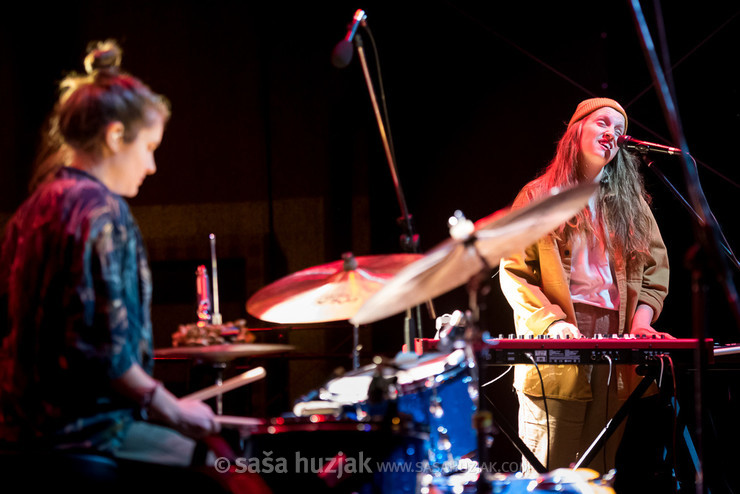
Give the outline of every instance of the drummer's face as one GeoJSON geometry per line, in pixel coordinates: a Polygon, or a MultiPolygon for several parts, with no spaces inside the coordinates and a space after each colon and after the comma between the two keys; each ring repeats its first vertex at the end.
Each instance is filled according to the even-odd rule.
{"type": "Polygon", "coordinates": [[[103,181],[112,191],[122,196],[131,198],[137,195],[140,187],[147,176],[156,173],[154,154],[161,142],[163,134],[165,118],[161,113],[152,110],[150,114],[150,124],[141,128],[132,142],[125,142],[122,138],[113,151],[110,160],[110,166],[106,168],[106,175],[103,181]]]}
{"type": "Polygon", "coordinates": [[[580,172],[585,180],[594,180],[603,168],[607,164],[616,156],[618,149],[616,142],[617,137],[624,133],[625,121],[621,113],[610,107],[603,107],[588,115],[582,122],[579,151],[580,172]]]}

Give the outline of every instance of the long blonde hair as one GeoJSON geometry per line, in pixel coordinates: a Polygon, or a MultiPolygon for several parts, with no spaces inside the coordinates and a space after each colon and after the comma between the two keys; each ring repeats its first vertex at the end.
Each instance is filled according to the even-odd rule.
{"type": "MultiPolygon", "coordinates": [[[[575,234],[592,234],[603,239],[611,252],[617,249],[624,255],[644,255],[649,251],[651,222],[646,209],[651,197],[645,191],[643,178],[639,171],[639,160],[633,155],[620,148],[615,156],[604,168],[595,198],[595,214],[598,224],[594,224],[590,211],[586,207],[554,233],[558,238],[566,240],[575,234]],[[604,236],[604,226],[609,234],[604,236]]],[[[541,196],[549,192],[553,187],[566,188],[579,184],[579,157],[582,120],[568,128],[557,144],[555,156],[539,177],[528,185],[536,196],[541,196]]]]}

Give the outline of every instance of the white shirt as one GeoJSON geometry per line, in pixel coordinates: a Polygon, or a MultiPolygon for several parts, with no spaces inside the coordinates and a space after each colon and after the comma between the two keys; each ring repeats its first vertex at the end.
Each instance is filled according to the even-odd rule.
{"type": "MultiPolygon", "coordinates": [[[[609,309],[617,310],[619,305],[619,297],[618,288],[615,283],[606,248],[600,237],[595,235],[588,239],[582,235],[576,235],[571,238],[571,270],[570,289],[572,301],[576,303],[583,303],[609,309]]],[[[594,198],[589,199],[589,207],[594,223],[596,223],[594,198]]]]}

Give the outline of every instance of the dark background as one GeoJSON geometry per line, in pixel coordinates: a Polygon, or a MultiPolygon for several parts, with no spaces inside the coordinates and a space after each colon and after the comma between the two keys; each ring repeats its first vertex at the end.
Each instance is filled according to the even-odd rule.
{"type": "MultiPolygon", "coordinates": [[[[156,347],[167,347],[178,325],[195,321],[195,267],[209,261],[208,233],[217,236],[221,308],[225,321],[246,317],[251,328],[273,327],[246,314],[245,301],[259,289],[293,272],[340,259],[347,250],[358,256],[399,253],[399,208],[359,60],[340,70],[330,65],[330,54],[358,7],[365,9],[377,46],[400,180],[424,252],[448,237],[446,220],[457,208],[474,221],[510,204],[520,187],[545,166],[577,103],[586,97],[605,96],[620,100],[630,116],[628,134],[643,140],[673,144],[627,2],[437,2],[319,2],[296,4],[281,2],[83,1],[16,7],[16,13],[0,20],[0,179],[4,185],[0,205],[3,222],[24,198],[41,126],[56,97],[56,84],[69,71],[80,70],[88,41],[116,37],[124,49],[123,67],[172,100],[173,115],[157,157],[158,171],[130,202],[147,241],[155,281],[154,317],[156,347]]],[[[740,240],[737,217],[738,175],[740,10],[730,1],[706,1],[701,6],[666,2],[661,16],[656,17],[652,1],[643,6],[655,44],[670,55],[678,111],[691,154],[697,159],[703,189],[731,247],[740,240]],[[658,20],[663,21],[668,46],[659,45],[658,20]]],[[[259,340],[296,344],[296,357],[277,359],[275,376],[257,391],[269,395],[269,405],[255,405],[254,413],[276,413],[326,380],[336,366],[350,367],[351,326],[344,321],[259,333],[259,340]]],[[[693,334],[691,272],[683,262],[694,241],[691,217],[646,167],[645,176],[657,219],[669,250],[672,271],[670,294],[656,328],[684,338],[693,334]]],[[[361,329],[364,365],[374,355],[394,356],[405,338],[400,315],[361,329]]],[[[709,270],[703,270],[709,282],[705,331],[726,344],[740,339],[725,298],[709,270]]],[[[495,283],[480,323],[493,334],[513,332],[512,315],[495,283]]],[[[467,295],[462,287],[434,300],[438,314],[466,308],[467,295]]],[[[656,156],[656,163],[682,191],[686,190],[679,160],[656,156]]],[[[372,75],[377,81],[372,44],[364,35],[372,75]]],[[[424,337],[434,335],[434,322],[424,318],[424,337]]]]}

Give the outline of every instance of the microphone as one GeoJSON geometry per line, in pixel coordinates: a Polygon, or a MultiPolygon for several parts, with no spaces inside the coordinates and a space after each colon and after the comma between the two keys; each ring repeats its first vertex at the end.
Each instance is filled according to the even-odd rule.
{"type": "Polygon", "coordinates": [[[617,138],[617,145],[622,148],[635,151],[642,153],[654,152],[671,155],[679,155],[683,154],[680,148],[677,148],[668,146],[635,139],[627,135],[622,135],[617,138]]]}
{"type": "Polygon", "coordinates": [[[364,22],[367,17],[363,9],[358,9],[355,13],[351,24],[349,25],[346,36],[336,45],[332,52],[331,59],[333,65],[338,68],[345,68],[350,62],[353,55],[353,46],[352,42],[354,38],[359,25],[364,22]]]}

